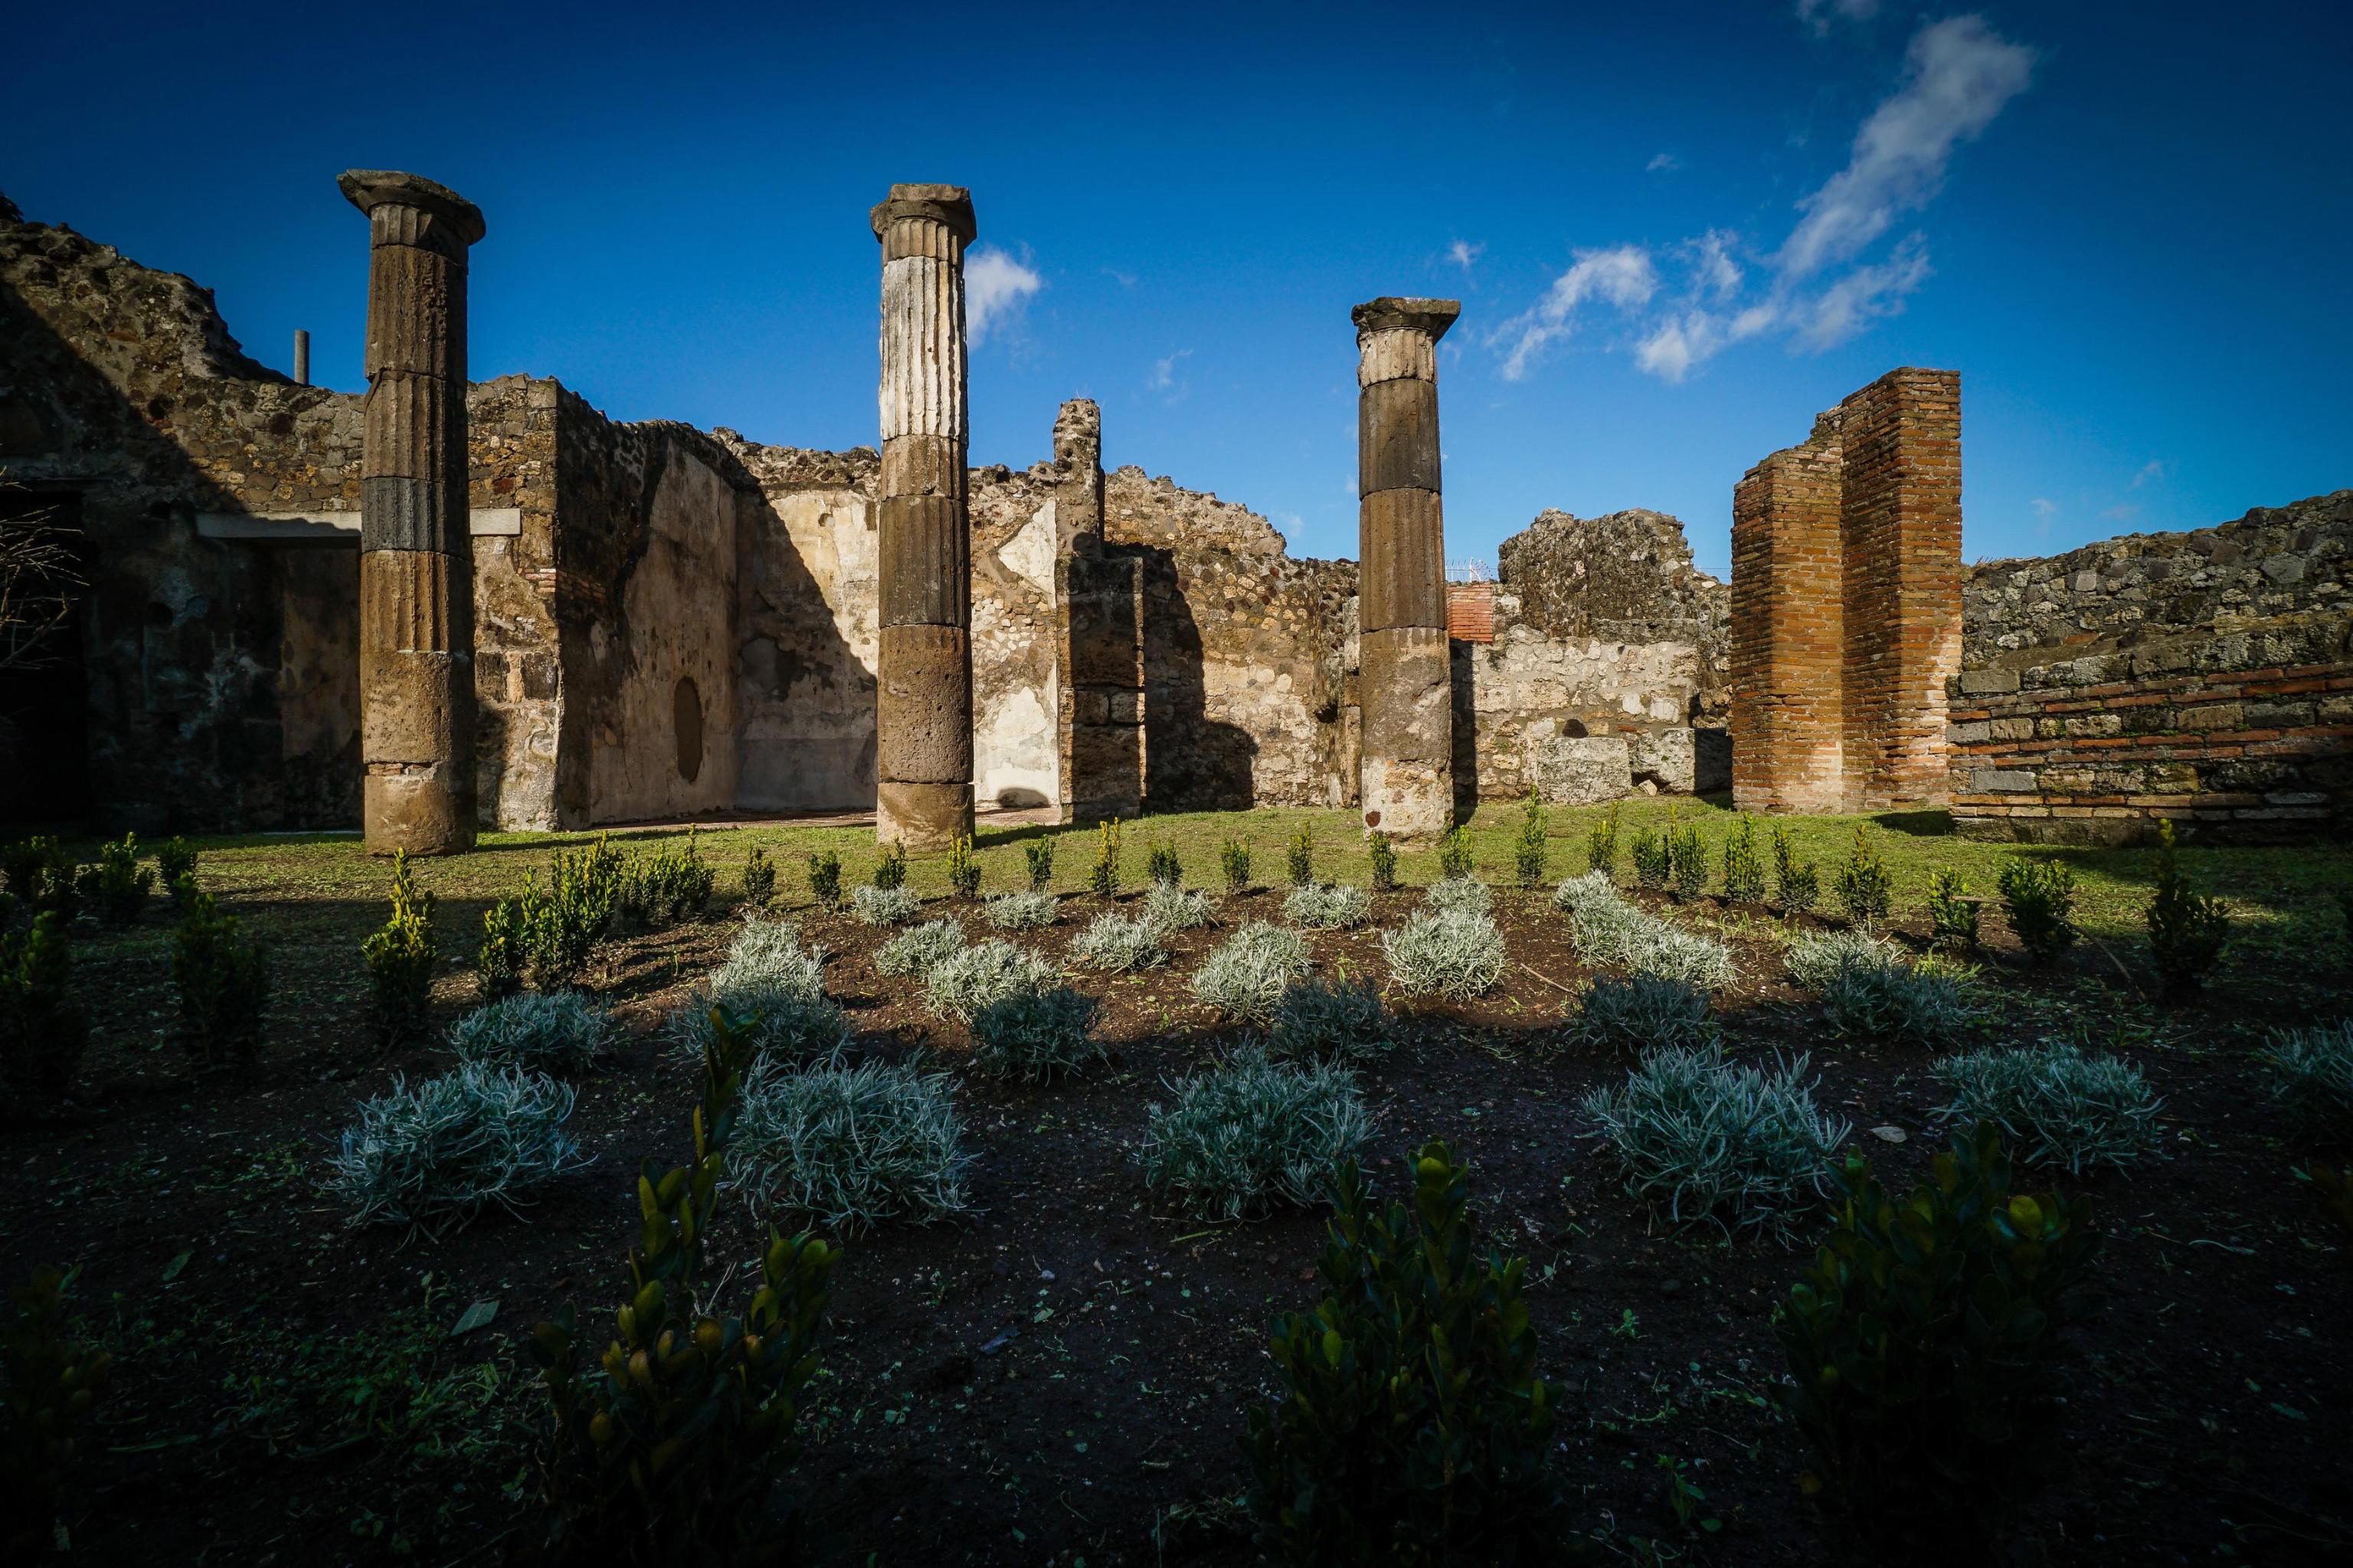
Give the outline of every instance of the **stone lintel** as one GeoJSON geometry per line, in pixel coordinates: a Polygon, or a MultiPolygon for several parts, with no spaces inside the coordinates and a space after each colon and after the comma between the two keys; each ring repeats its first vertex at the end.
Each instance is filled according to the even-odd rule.
{"type": "Polygon", "coordinates": [[[941,184],[893,184],[887,199],[872,207],[869,218],[879,240],[895,222],[913,218],[929,219],[944,225],[968,246],[976,235],[976,224],[968,187],[941,184]]]}
{"type": "Polygon", "coordinates": [[[1433,298],[1383,296],[1353,307],[1351,317],[1360,335],[1385,331],[1407,330],[1426,334],[1434,344],[1458,319],[1461,309],[1461,301],[1433,298]]]}
{"type": "Polygon", "coordinates": [[[448,224],[456,238],[470,246],[481,240],[487,229],[480,209],[447,186],[421,175],[394,171],[353,169],[338,176],[338,186],[354,207],[369,214],[378,207],[389,205],[417,207],[448,224]]]}

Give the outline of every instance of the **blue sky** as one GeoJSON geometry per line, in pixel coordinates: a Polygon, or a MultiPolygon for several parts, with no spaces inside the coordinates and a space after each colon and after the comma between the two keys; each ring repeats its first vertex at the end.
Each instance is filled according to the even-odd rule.
{"type": "Polygon", "coordinates": [[[450,183],[486,210],[471,306],[473,373],[554,375],[617,418],[671,418],[804,447],[872,444],[879,257],[864,215],[892,180],[952,180],[975,191],[973,461],[1021,465],[1042,457],[1058,401],[1090,395],[1104,405],[1106,455],[1266,512],[1303,555],[1356,554],[1353,303],[1380,293],[1457,294],[1465,305],[1440,366],[1450,556],[1485,557],[1538,511],[1651,506],[1684,518],[1703,567],[1725,571],[1732,483],[1844,394],[1899,363],[1956,367],[1964,375],[1966,545],[1971,557],[2051,552],[2125,531],[2198,526],[2353,482],[2353,167],[2342,119],[2353,6],[2079,3],[1912,7],[1889,0],[1657,0],[1643,6],[918,6],[510,10],[484,4],[395,24],[370,7],[135,7],[111,12],[102,58],[68,8],[35,8],[10,24],[17,58],[49,62],[0,96],[0,186],[35,219],[59,221],[210,286],[248,350],[283,368],[295,327],[312,331],[316,379],[357,387],[364,228],[332,183],[345,166],[405,167],[450,183]]]}

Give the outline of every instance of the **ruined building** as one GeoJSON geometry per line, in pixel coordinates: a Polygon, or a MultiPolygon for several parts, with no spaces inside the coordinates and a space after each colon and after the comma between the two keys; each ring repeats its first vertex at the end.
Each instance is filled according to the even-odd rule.
{"type": "Polygon", "coordinates": [[[549,829],[714,815],[875,811],[925,843],[978,806],[1076,818],[1270,804],[1359,808],[1411,832],[1484,799],[1725,790],[1767,810],[1950,806],[1964,832],[2128,838],[2160,812],[2253,835],[2311,830],[2346,812],[2353,679],[2346,493],[2196,534],[2117,540],[2053,561],[1960,566],[1957,377],[1900,370],[1858,393],[1739,483],[1731,587],[1694,571],[1680,524],[1640,510],[1584,521],[1548,512],[1503,547],[1497,584],[1442,584],[1434,368],[1420,368],[1450,302],[1378,300],[1358,311],[1365,576],[1355,562],[1293,558],[1262,515],[1134,468],[1103,468],[1107,432],[1093,403],[1067,403],[1028,467],[975,464],[965,449],[960,252],[973,228],[951,187],[900,187],[874,214],[887,302],[878,450],[801,450],[667,422],[616,423],[552,379],[465,377],[462,211],[362,177],[372,274],[368,395],[306,386],[246,356],[200,287],[0,206],[0,504],[79,528],[90,582],[55,662],[0,674],[0,817],[186,832],[361,827],[426,847],[480,827],[549,829]]]}

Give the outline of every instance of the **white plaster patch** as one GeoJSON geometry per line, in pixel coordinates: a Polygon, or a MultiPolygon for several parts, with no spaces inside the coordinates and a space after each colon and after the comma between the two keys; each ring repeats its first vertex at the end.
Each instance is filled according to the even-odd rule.
{"type": "Polygon", "coordinates": [[[1050,499],[998,549],[1000,561],[1051,603],[1053,597],[1056,537],[1056,509],[1050,499]]]}
{"type": "Polygon", "coordinates": [[[985,801],[1001,800],[1009,791],[1032,803],[1057,804],[1060,799],[1060,763],[1058,737],[1038,690],[1022,686],[1012,691],[981,717],[976,728],[975,752],[981,774],[976,782],[976,799],[985,801]]]}

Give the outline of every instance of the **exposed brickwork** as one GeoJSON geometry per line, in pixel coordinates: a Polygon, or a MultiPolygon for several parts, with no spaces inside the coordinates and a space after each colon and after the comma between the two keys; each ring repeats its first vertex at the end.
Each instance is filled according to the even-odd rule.
{"type": "Polygon", "coordinates": [[[2046,560],[1986,562],[1968,577],[1967,666],[1951,681],[1952,804],[1957,830],[1971,837],[2119,844],[2146,839],[2160,818],[2173,818],[2193,835],[2254,842],[2287,840],[2345,828],[2353,815],[2353,491],[2341,491],[2189,534],[2122,536],[2046,560]]]}
{"type": "Polygon", "coordinates": [[[1733,548],[1734,784],[1737,805],[1767,811],[1874,810],[1945,803],[1949,787],[1945,721],[1946,685],[1961,657],[1959,388],[1957,373],[1908,368],[1891,371],[1820,418],[1806,444],[1768,457],[1736,486],[1733,548]]]}
{"type": "Polygon", "coordinates": [[[1495,585],[1489,582],[1448,584],[1447,588],[1447,619],[1449,636],[1452,641],[1485,644],[1495,641],[1495,585]]]}

